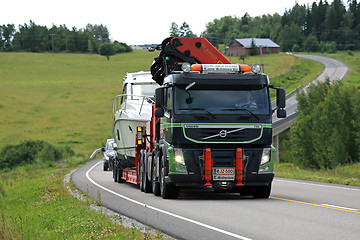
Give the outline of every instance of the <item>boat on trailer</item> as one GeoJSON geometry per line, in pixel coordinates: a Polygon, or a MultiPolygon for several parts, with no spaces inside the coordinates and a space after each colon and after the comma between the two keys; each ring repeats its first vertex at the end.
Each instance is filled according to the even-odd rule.
{"type": "Polygon", "coordinates": [[[154,102],[155,89],[160,86],[153,80],[150,72],[145,72],[141,71],[134,73],[127,73],[123,81],[123,93],[114,97],[112,108],[113,122],[113,126],[112,130],[115,141],[118,147],[118,156],[119,158],[133,162],[135,158],[135,141],[134,141],[138,126],[146,126],[146,123],[150,121],[152,114],[152,105],[154,102]]]}

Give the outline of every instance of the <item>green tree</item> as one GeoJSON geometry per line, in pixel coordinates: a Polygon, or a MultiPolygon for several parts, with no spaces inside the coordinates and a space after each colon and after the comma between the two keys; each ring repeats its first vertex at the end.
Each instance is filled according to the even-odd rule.
{"type": "Polygon", "coordinates": [[[92,37],[94,37],[99,43],[103,43],[110,42],[109,35],[110,37],[110,35],[109,31],[107,27],[101,24],[99,25],[95,25],[89,24],[85,27],[85,31],[91,33],[92,37]]]}
{"type": "Polygon", "coordinates": [[[177,24],[174,22],[172,22],[171,25],[169,35],[170,33],[170,37],[179,37],[180,35],[179,29],[177,24]]]}
{"type": "Polygon", "coordinates": [[[15,25],[13,24],[8,24],[6,25],[0,25],[0,50],[5,51],[11,51],[12,49],[12,39],[14,35],[15,31],[15,25]]]}
{"type": "Polygon", "coordinates": [[[301,33],[301,29],[297,24],[293,23],[289,24],[291,25],[285,25],[283,29],[280,31],[279,35],[280,43],[280,47],[281,47],[283,51],[291,51],[292,48],[295,43],[301,47],[303,45],[301,44],[302,42],[303,34],[301,33]]]}
{"type": "Polygon", "coordinates": [[[251,44],[250,55],[253,56],[258,55],[258,49],[254,41],[254,39],[252,39],[251,44]]]}
{"type": "Polygon", "coordinates": [[[305,40],[303,46],[304,51],[314,52],[319,51],[319,43],[315,35],[309,35],[305,40]]]}
{"type": "Polygon", "coordinates": [[[110,57],[111,56],[116,54],[116,51],[113,45],[114,44],[109,43],[105,43],[101,45],[100,50],[100,55],[106,56],[108,61],[109,61],[110,57]]]}
{"type": "Polygon", "coordinates": [[[298,104],[297,117],[298,121],[291,131],[291,135],[292,157],[297,164],[303,167],[310,168],[333,168],[337,166],[359,161],[359,151],[353,149],[359,149],[360,142],[358,133],[360,129],[359,119],[360,115],[358,106],[360,94],[354,87],[345,86],[340,82],[330,83],[329,79],[326,82],[313,85],[308,89],[307,94],[300,92],[297,96],[298,104]]]}
{"type": "Polygon", "coordinates": [[[196,37],[196,36],[192,31],[189,25],[185,22],[183,22],[183,23],[179,30],[179,36],[182,37],[196,37]]]}

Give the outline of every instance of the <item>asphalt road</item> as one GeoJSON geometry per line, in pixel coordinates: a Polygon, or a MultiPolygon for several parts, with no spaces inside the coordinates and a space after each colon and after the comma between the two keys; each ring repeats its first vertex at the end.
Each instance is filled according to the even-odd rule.
{"type": "MultiPolygon", "coordinates": [[[[72,176],[72,181],[79,190],[96,199],[100,197],[104,206],[114,211],[128,216],[164,232],[179,239],[335,239],[360,239],[360,188],[336,185],[274,178],[271,197],[267,199],[254,199],[233,194],[221,194],[206,190],[187,190],[180,192],[179,198],[175,200],[165,200],[160,197],[140,192],[135,184],[124,183],[120,184],[113,182],[112,172],[102,172],[102,161],[95,160],[78,169],[72,176]]],[[[342,79],[348,73],[348,67],[343,63],[333,59],[309,55],[298,55],[321,62],[324,66],[324,70],[317,80],[324,81],[327,75],[332,79],[342,79]]],[[[287,100],[287,109],[288,116],[296,112],[296,100],[294,96],[287,100]]],[[[277,121],[276,116],[272,121],[277,121]]]]}
{"type": "Polygon", "coordinates": [[[129,183],[114,183],[112,177],[112,172],[103,172],[101,160],[95,160],[82,167],[72,175],[72,181],[78,189],[96,199],[100,196],[104,206],[114,211],[119,212],[162,231],[179,239],[330,239],[360,239],[360,188],[347,186],[281,179],[276,178],[273,183],[272,193],[270,199],[254,199],[233,194],[220,194],[205,190],[188,190],[180,192],[179,198],[175,200],[165,200],[152,194],[146,194],[139,191],[137,186],[129,183]]]}

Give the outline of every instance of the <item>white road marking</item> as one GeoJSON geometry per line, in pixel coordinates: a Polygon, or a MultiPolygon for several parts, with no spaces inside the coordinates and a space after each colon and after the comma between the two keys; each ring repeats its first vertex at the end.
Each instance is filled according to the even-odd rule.
{"type": "Polygon", "coordinates": [[[344,207],[334,205],[326,204],[322,204],[320,205],[331,207],[342,209],[353,211],[359,211],[359,209],[356,209],[344,207]]]}
{"type": "Polygon", "coordinates": [[[291,181],[279,179],[275,179],[275,181],[277,181],[291,183],[301,184],[314,186],[325,187],[337,189],[349,190],[354,191],[360,191],[360,188],[354,188],[344,187],[329,185],[324,184],[310,183],[305,182],[291,181]]]}
{"type": "Polygon", "coordinates": [[[95,167],[101,163],[103,162],[101,161],[100,161],[92,167],[86,172],[86,178],[92,183],[98,187],[106,191],[124,199],[131,202],[143,207],[151,209],[170,216],[173,217],[192,223],[221,233],[239,239],[247,240],[251,240],[252,239],[246,237],[217,228],[197,221],[169,212],[163,210],[143,203],[125,196],[108,189],[101,185],[97,183],[92,179],[90,178],[89,174],[95,167]]]}

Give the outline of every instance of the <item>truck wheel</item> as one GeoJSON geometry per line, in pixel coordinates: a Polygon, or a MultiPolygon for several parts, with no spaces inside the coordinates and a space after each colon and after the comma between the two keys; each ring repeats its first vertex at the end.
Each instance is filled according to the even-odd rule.
{"type": "Polygon", "coordinates": [[[113,176],[114,182],[117,182],[118,180],[117,181],[118,177],[118,167],[114,167],[113,170],[113,176]]]}
{"type": "Polygon", "coordinates": [[[269,198],[271,191],[271,184],[270,182],[269,186],[262,186],[254,187],[253,190],[253,197],[255,198],[259,198],[257,199],[261,198],[263,199],[265,198],[269,198]]]}
{"type": "Polygon", "coordinates": [[[109,171],[113,171],[113,160],[109,160],[109,171]]]}
{"type": "Polygon", "coordinates": [[[148,175],[146,169],[146,164],[149,162],[147,161],[149,156],[151,155],[147,153],[145,153],[145,156],[143,164],[144,164],[143,167],[144,165],[143,169],[144,173],[143,178],[143,184],[144,192],[147,193],[151,193],[152,191],[151,181],[149,181],[148,175]]]}
{"type": "Polygon", "coordinates": [[[144,192],[144,167],[143,158],[143,154],[141,154],[139,163],[140,163],[138,174],[139,176],[139,187],[141,192],[144,192]]]}
{"type": "Polygon", "coordinates": [[[156,166],[155,159],[153,160],[152,173],[152,186],[153,194],[156,196],[160,196],[161,192],[160,194],[160,184],[156,179],[156,166]]]}
{"type": "Polygon", "coordinates": [[[172,184],[169,184],[165,182],[165,168],[163,167],[161,167],[160,179],[160,187],[161,195],[163,199],[176,199],[178,196],[178,191],[177,187],[172,184]]]}
{"type": "Polygon", "coordinates": [[[117,182],[119,183],[123,183],[126,181],[122,179],[122,177],[123,169],[119,167],[117,169],[117,182]]]}
{"type": "Polygon", "coordinates": [[[103,166],[103,170],[106,171],[108,171],[108,163],[104,162],[103,166]]]}

